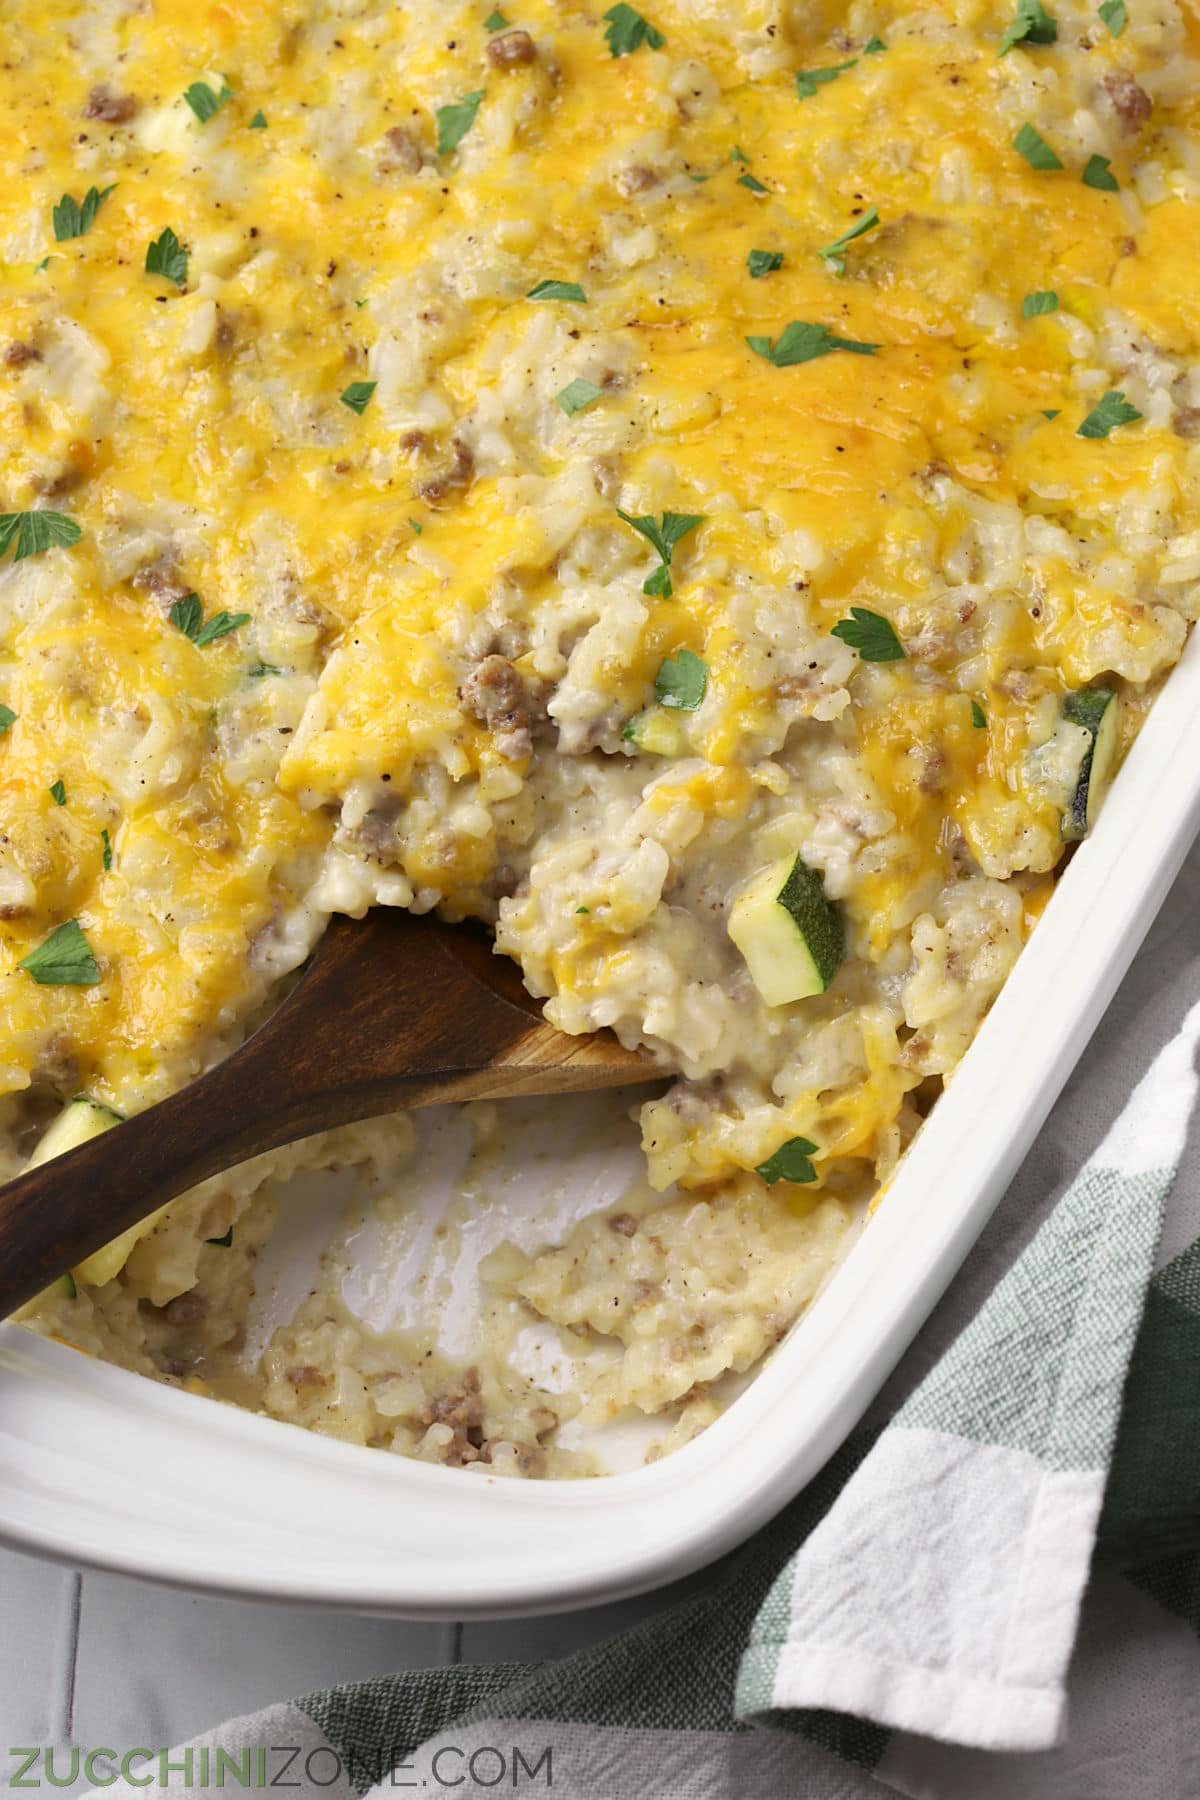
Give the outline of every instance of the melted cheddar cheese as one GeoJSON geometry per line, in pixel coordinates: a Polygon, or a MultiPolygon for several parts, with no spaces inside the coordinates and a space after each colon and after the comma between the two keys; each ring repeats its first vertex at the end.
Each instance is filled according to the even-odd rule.
{"type": "Polygon", "coordinates": [[[2,336],[0,347],[0,483],[5,511],[56,510],[82,535],[0,570],[0,698],[16,717],[0,740],[0,1090],[87,1089],[124,1108],[148,1104],[217,1056],[310,948],[329,912],[388,902],[486,917],[567,1030],[611,1024],[688,1077],[644,1116],[655,1181],[740,1182],[789,1135],[812,1139],[821,1185],[847,1195],[888,1175],[934,1085],[954,1067],[1045,902],[1086,741],[1061,715],[1064,695],[1092,683],[1117,688],[1125,744],[1182,646],[1200,591],[1197,479],[1200,163],[1195,20],[1174,0],[1138,0],[1120,37],[1077,0],[1054,6],[1057,42],[1000,48],[1008,0],[929,0],[923,5],[645,0],[652,33],[623,55],[602,0],[524,0],[489,32],[487,0],[47,0],[17,8],[0,77],[2,336]],[[846,919],[851,953],[829,993],[784,1009],[763,1007],[723,929],[731,894],[774,856],[794,850],[819,871],[846,919]],[[681,646],[705,661],[703,704],[675,714],[677,757],[640,752],[625,733],[681,646]],[[21,963],[73,918],[97,962],[90,985],[38,982],[21,963]],[[643,592],[658,559],[623,518],[699,516],[672,552],[669,595],[643,592]],[[832,630],[857,606],[889,622],[903,658],[866,661],[832,630]],[[791,365],[760,353],[799,320],[851,344],[791,365]],[[243,622],[200,645],[180,627],[188,595],[243,622]],[[51,209],[104,191],[86,234],[56,239],[51,209]],[[1078,429],[1113,391],[1139,416],[1096,437],[1078,429]],[[170,228],[186,264],[150,273],[146,251],[170,228]],[[1035,168],[1014,143],[1031,124],[1062,166],[1035,168]],[[559,399],[576,380],[595,394],[577,411],[559,399]],[[783,260],[752,276],[754,250],[783,260]]]}

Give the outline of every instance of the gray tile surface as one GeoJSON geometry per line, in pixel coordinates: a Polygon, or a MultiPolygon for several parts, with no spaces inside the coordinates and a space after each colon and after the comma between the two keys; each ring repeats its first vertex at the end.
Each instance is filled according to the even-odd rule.
{"type": "MultiPolygon", "coordinates": [[[[0,1548],[0,1685],[5,1733],[0,1750],[0,1782],[13,1772],[9,1746],[166,1747],[230,1717],[318,1688],[410,1667],[470,1662],[530,1661],[563,1656],[612,1634],[697,1586],[702,1576],[663,1593],[573,1614],[484,1624],[432,1625],[193,1595],[107,1574],[73,1572],[0,1548]]],[[[78,1794],[87,1784],[79,1779],[58,1791],[78,1794]]]]}

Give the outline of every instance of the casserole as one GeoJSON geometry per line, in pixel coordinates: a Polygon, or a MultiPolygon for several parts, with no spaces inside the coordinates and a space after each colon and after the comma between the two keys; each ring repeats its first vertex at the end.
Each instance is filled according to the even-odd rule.
{"type": "Polygon", "coordinates": [[[737,1544],[787,1502],[844,1439],[965,1256],[1079,1057],[1200,827],[1200,655],[1194,638],[1164,688],[1114,786],[1097,829],[1076,854],[1030,943],[943,1098],[903,1163],[882,1206],[831,1281],[749,1387],[705,1433],[661,1462],[599,1481],[538,1484],[474,1478],[326,1441],[138,1379],[8,1325],[0,1330],[0,1536],[13,1547],[169,1582],[245,1595],[428,1618],[486,1617],[591,1604],[669,1581],[737,1544]]]}

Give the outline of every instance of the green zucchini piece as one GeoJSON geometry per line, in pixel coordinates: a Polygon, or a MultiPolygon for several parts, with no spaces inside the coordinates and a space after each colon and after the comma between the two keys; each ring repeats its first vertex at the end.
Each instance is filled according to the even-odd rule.
{"type": "Polygon", "coordinates": [[[40,1139],[30,1159],[29,1167],[34,1168],[100,1135],[122,1120],[122,1115],[86,1094],[79,1094],[68,1102],[40,1139]]]}
{"type": "Polygon", "coordinates": [[[662,706],[655,706],[635,715],[628,722],[622,732],[623,739],[643,751],[667,757],[681,757],[688,753],[687,735],[680,718],[662,706]]]}
{"type": "Polygon", "coordinates": [[[1094,826],[1099,809],[1112,778],[1117,747],[1118,706],[1115,690],[1102,687],[1081,689],[1064,697],[1063,718],[1089,732],[1089,739],[1073,794],[1062,820],[1062,837],[1071,841],[1082,840],[1094,826]]]}
{"type": "Polygon", "coordinates": [[[754,983],[768,1006],[781,1006],[825,991],[845,957],[845,933],[840,909],[825,896],[822,879],[796,855],[778,862],[752,880],[732,904],[727,933],[743,955],[754,983]]]}

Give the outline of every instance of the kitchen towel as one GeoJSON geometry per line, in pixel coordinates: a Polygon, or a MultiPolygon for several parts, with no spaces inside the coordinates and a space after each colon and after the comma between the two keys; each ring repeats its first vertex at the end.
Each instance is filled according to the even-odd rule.
{"type": "Polygon", "coordinates": [[[710,1572],[693,1596],[600,1646],[548,1665],[444,1668],[336,1688],[227,1724],[196,1742],[170,1785],[193,1792],[201,1754],[300,1746],[282,1785],[340,1800],[423,1792],[547,1791],[567,1800],[868,1800],[889,1792],[945,1800],[1200,1800],[1200,1167],[1195,1059],[1200,1029],[1200,853],[1195,853],[1013,1187],[942,1303],[856,1433],[808,1489],[765,1531],[710,1572]]]}

